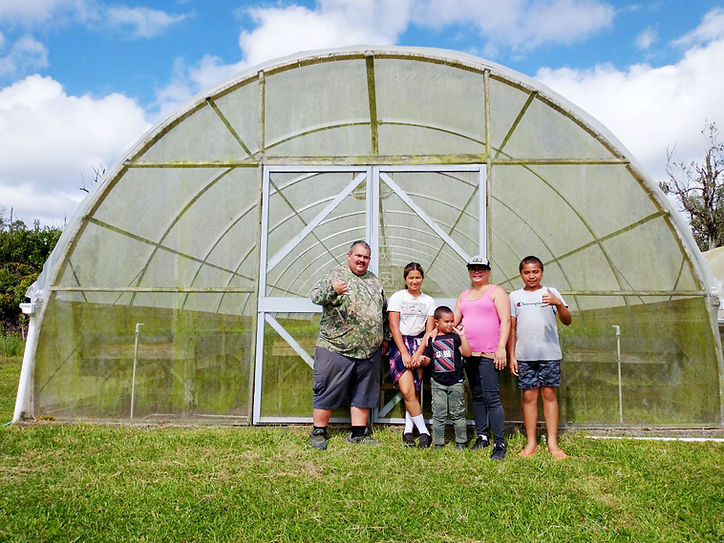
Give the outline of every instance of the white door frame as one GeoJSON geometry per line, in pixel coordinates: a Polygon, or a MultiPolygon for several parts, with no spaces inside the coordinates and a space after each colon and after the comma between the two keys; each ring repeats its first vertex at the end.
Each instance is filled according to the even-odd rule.
{"type": "MultiPolygon", "coordinates": [[[[408,165],[386,166],[265,166],[263,170],[262,191],[262,205],[257,318],[256,353],[254,368],[254,389],[252,411],[252,423],[306,423],[311,421],[311,417],[261,417],[263,372],[264,330],[267,322],[309,366],[313,368],[313,358],[283,327],[274,317],[272,313],[321,313],[321,307],[312,303],[310,298],[266,297],[267,274],[278,264],[342,202],[362,181],[366,179],[366,240],[371,248],[370,270],[377,275],[379,270],[379,199],[380,181],[384,182],[399,197],[447,244],[466,262],[470,256],[427,215],[394,181],[387,173],[402,172],[478,172],[478,206],[479,211],[478,254],[487,255],[487,234],[486,203],[487,193],[485,164],[467,165],[408,165]],[[271,174],[279,172],[297,173],[301,175],[327,172],[356,174],[352,180],[295,236],[273,255],[268,255],[268,244],[270,181],[271,174]]],[[[370,422],[398,422],[402,419],[378,418],[374,409],[370,422]]],[[[391,409],[394,403],[389,402],[382,411],[391,409]]],[[[454,300],[438,300],[442,303],[454,304],[454,300]]],[[[332,419],[332,422],[344,422],[349,419],[332,419]]]]}

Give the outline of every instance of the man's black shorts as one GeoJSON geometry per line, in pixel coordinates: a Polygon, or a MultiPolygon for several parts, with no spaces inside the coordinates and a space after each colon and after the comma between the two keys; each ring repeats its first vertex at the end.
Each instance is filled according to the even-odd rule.
{"type": "Polygon", "coordinates": [[[332,409],[348,406],[363,408],[374,408],[379,406],[381,369],[381,349],[377,350],[370,358],[364,359],[350,358],[316,346],[313,374],[313,407],[320,409],[332,409]]]}

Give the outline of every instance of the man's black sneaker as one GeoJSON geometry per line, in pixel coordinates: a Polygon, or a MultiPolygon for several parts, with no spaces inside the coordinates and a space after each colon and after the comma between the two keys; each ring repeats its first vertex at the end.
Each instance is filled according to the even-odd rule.
{"type": "Polygon", "coordinates": [[[402,434],[402,440],[405,446],[408,447],[415,447],[415,443],[414,436],[412,432],[406,432],[402,434]]]}
{"type": "Polygon", "coordinates": [[[431,434],[421,433],[420,436],[418,444],[419,449],[420,448],[429,448],[432,443],[432,439],[430,435],[431,434]]]}
{"type": "Polygon", "coordinates": [[[370,436],[369,429],[362,435],[358,436],[354,436],[351,432],[345,441],[357,444],[376,445],[380,444],[374,439],[370,436]]]}
{"type": "Polygon", "coordinates": [[[435,450],[439,450],[444,448],[444,445],[439,444],[435,444],[434,449],[435,450]]]}
{"type": "Polygon", "coordinates": [[[327,434],[325,429],[321,428],[317,428],[312,431],[310,435],[310,446],[315,449],[324,450],[327,448],[327,434]]]}
{"type": "Polygon", "coordinates": [[[487,435],[478,435],[476,439],[476,440],[471,448],[475,450],[476,449],[485,448],[489,446],[489,439],[487,435]]]}
{"type": "Polygon", "coordinates": [[[463,442],[458,442],[456,445],[456,450],[465,450],[467,447],[467,443],[463,442]]]}
{"type": "Polygon", "coordinates": [[[499,461],[503,460],[506,454],[506,448],[504,444],[495,443],[490,457],[492,460],[499,461]]]}

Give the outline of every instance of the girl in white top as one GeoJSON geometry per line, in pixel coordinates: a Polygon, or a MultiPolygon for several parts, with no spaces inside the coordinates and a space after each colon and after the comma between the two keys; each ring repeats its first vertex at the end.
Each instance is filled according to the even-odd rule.
{"type": "Polygon", "coordinates": [[[419,263],[411,262],[404,268],[403,275],[406,285],[405,289],[395,292],[388,300],[389,321],[393,342],[390,348],[389,358],[390,372],[394,385],[398,386],[405,403],[406,413],[403,440],[406,446],[415,446],[412,430],[414,425],[420,433],[419,448],[425,448],[431,445],[430,434],[425,424],[419,400],[422,374],[422,368],[428,360],[423,356],[424,344],[422,340],[425,333],[434,327],[434,318],[435,302],[433,298],[421,292],[421,287],[424,277],[424,271],[419,263]]]}

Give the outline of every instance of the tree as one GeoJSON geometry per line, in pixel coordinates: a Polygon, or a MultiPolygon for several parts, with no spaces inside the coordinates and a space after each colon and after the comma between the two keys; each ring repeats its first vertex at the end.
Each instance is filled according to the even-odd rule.
{"type": "Polygon", "coordinates": [[[665,194],[670,194],[676,197],[683,211],[687,213],[694,238],[701,251],[713,249],[724,244],[724,143],[719,142],[718,129],[715,122],[706,121],[701,133],[707,141],[707,148],[702,162],[693,161],[689,163],[677,162],[673,159],[675,148],[667,150],[667,160],[666,173],[669,179],[658,184],[665,194]]]}
{"type": "Polygon", "coordinates": [[[21,220],[6,220],[4,210],[0,207],[0,329],[7,331],[16,329],[20,326],[22,315],[18,305],[25,300],[25,293],[30,284],[38,277],[44,263],[60,237],[61,230],[57,228],[45,227],[40,227],[39,222],[35,221],[34,227],[29,230],[21,220]]]}

